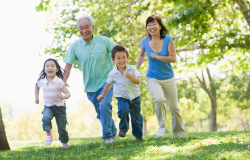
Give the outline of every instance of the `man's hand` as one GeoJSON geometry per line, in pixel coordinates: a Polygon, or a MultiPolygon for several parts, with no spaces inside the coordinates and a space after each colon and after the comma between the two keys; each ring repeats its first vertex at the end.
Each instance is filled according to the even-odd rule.
{"type": "Polygon", "coordinates": [[[39,98],[36,98],[35,101],[36,104],[39,104],[39,98]]]}
{"type": "Polygon", "coordinates": [[[98,96],[97,99],[98,101],[102,101],[102,100],[104,97],[102,94],[98,96]]]}
{"type": "Polygon", "coordinates": [[[58,94],[57,97],[61,98],[59,99],[61,100],[65,99],[63,95],[62,94],[58,94]]]}

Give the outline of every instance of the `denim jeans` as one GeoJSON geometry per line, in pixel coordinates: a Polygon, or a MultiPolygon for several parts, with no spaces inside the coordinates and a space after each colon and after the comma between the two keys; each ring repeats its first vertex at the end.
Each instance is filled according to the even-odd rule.
{"type": "Polygon", "coordinates": [[[143,118],[140,112],[141,110],[141,106],[140,108],[141,102],[141,100],[139,96],[134,99],[130,101],[129,99],[121,98],[122,97],[117,97],[118,103],[118,116],[120,119],[119,127],[120,131],[127,131],[129,128],[129,112],[130,114],[132,126],[132,134],[137,138],[142,138],[143,132],[142,130],[143,126],[143,118]]]}
{"type": "Polygon", "coordinates": [[[103,84],[103,85],[98,91],[94,92],[87,92],[87,96],[94,106],[97,114],[97,119],[101,119],[100,120],[102,127],[102,139],[104,140],[108,138],[113,138],[116,134],[117,131],[115,125],[114,121],[112,117],[112,105],[111,105],[113,93],[113,87],[111,87],[111,88],[103,99],[102,101],[98,101],[97,98],[103,91],[105,87],[106,83],[103,84]]]}
{"type": "Polygon", "coordinates": [[[46,131],[50,131],[52,128],[51,120],[55,117],[58,131],[59,135],[59,140],[63,143],[64,143],[68,142],[69,136],[68,138],[68,133],[66,129],[67,118],[66,115],[66,106],[62,106],[58,107],[54,105],[54,106],[49,107],[45,106],[44,105],[44,109],[42,113],[43,115],[42,121],[43,123],[43,130],[46,131]]]}

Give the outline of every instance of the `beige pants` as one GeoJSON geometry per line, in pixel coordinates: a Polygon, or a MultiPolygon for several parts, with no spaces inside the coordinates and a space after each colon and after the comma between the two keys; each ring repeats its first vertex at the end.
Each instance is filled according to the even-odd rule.
{"type": "Polygon", "coordinates": [[[173,132],[175,136],[181,136],[183,135],[185,131],[183,122],[182,118],[180,114],[180,109],[178,103],[178,97],[177,93],[176,80],[174,77],[170,79],[164,80],[159,80],[152,78],[148,78],[147,76],[147,84],[151,93],[152,94],[155,101],[156,116],[157,116],[159,128],[156,134],[156,137],[159,138],[164,137],[164,135],[166,128],[166,112],[167,108],[166,107],[164,95],[162,91],[163,90],[165,94],[167,103],[170,111],[171,112],[172,122],[172,126],[173,132]]]}

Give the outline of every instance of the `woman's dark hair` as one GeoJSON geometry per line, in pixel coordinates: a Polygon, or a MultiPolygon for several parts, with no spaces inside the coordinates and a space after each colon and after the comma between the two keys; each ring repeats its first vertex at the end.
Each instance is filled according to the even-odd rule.
{"type": "MultiPolygon", "coordinates": [[[[148,17],[146,21],[146,29],[148,24],[148,23],[153,22],[155,19],[161,27],[160,34],[160,39],[162,39],[166,36],[163,35],[168,33],[168,31],[162,23],[161,18],[156,15],[152,15],[148,17]]],[[[152,39],[152,36],[148,33],[149,38],[152,39]]]]}
{"type": "Polygon", "coordinates": [[[111,51],[111,56],[114,61],[116,52],[125,52],[127,56],[128,59],[129,55],[127,49],[123,46],[119,45],[117,45],[114,47],[113,48],[111,51]]]}
{"type": "Polygon", "coordinates": [[[57,70],[56,74],[59,78],[63,79],[63,74],[64,70],[61,68],[59,64],[55,59],[50,58],[48,59],[44,62],[43,69],[40,74],[39,77],[38,82],[41,78],[42,79],[46,77],[45,68],[45,66],[46,62],[51,61],[53,61],[58,69],[58,72],[57,70]]]}

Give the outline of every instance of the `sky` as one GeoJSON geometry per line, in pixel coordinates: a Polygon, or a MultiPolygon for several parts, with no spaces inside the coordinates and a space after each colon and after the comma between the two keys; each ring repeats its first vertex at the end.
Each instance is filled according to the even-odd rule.
{"type": "MultiPolygon", "coordinates": [[[[0,0],[0,106],[10,102],[17,110],[24,110],[24,108],[34,108],[39,106],[35,104],[34,91],[35,84],[42,69],[45,60],[49,58],[55,58],[54,56],[48,55],[43,55],[41,46],[44,46],[45,42],[51,41],[51,35],[45,31],[46,25],[46,14],[42,12],[36,12],[35,8],[40,2],[40,0],[0,0]],[[40,52],[42,56],[38,56],[40,52]]],[[[84,92],[82,73],[76,69],[72,69],[68,84],[71,86],[68,88],[71,93],[71,98],[67,100],[67,107],[72,107],[77,105],[79,100],[86,99],[86,95],[84,92]]],[[[61,59],[59,63],[63,69],[65,64],[61,59]]],[[[40,101],[43,101],[42,96],[42,92],[40,92],[40,101]]]]}

